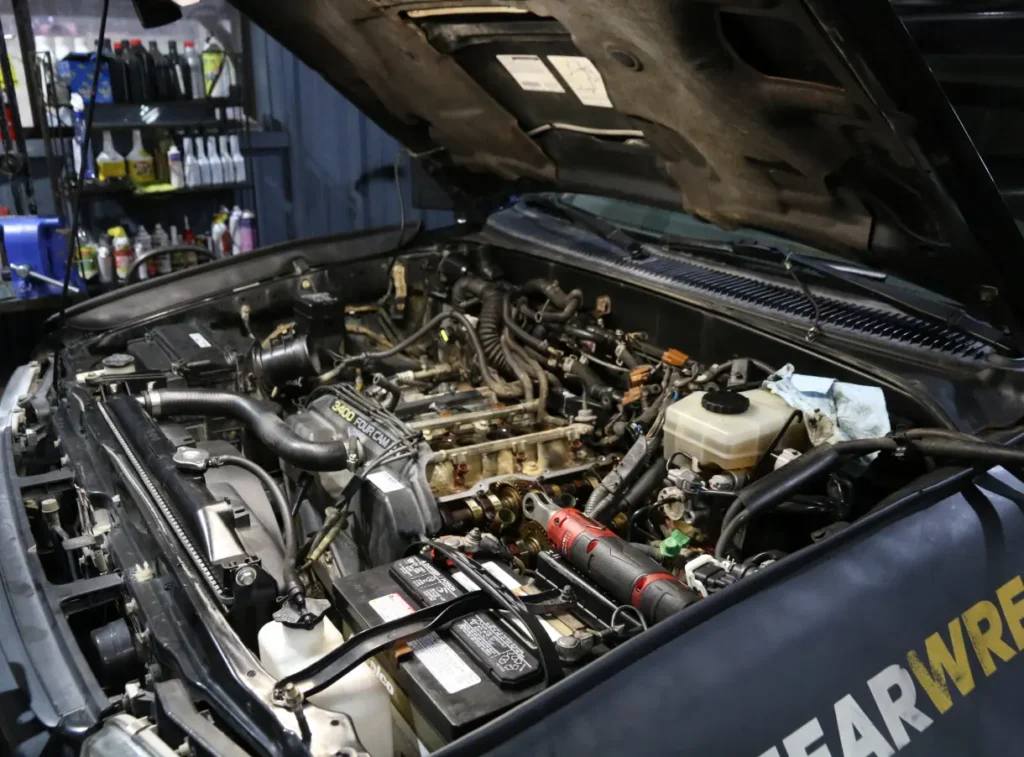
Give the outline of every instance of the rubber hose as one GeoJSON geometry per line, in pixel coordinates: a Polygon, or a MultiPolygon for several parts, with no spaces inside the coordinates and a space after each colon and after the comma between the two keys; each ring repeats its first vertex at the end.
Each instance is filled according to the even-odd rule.
{"type": "Polygon", "coordinates": [[[478,334],[489,364],[506,374],[514,372],[513,366],[509,362],[501,343],[503,325],[504,293],[492,287],[485,289],[481,295],[481,306],[478,325],[478,334]]]}
{"type": "Polygon", "coordinates": [[[233,466],[244,469],[254,474],[262,482],[277,510],[281,523],[285,548],[283,570],[283,586],[279,587],[285,597],[297,597],[305,592],[295,567],[298,554],[298,541],[289,503],[283,492],[274,479],[259,465],[244,457],[232,455],[218,455],[210,459],[210,464],[214,466],[233,466]]]}
{"type": "Polygon", "coordinates": [[[541,353],[546,353],[550,352],[550,348],[546,341],[543,341],[534,337],[516,323],[513,315],[511,302],[512,292],[506,292],[503,298],[503,317],[505,326],[519,339],[528,346],[541,353]]]}
{"type": "Polygon", "coordinates": [[[610,408],[621,399],[621,394],[612,387],[605,384],[597,373],[587,365],[577,360],[571,364],[568,373],[579,379],[590,397],[600,402],[603,407],[610,408]]]}
{"type": "Polygon", "coordinates": [[[347,357],[338,365],[339,369],[352,364],[392,357],[413,343],[423,338],[448,317],[455,320],[463,326],[480,370],[487,385],[500,398],[515,398],[523,396],[521,389],[494,378],[489,369],[487,359],[473,326],[463,314],[457,311],[448,311],[437,314],[411,335],[402,340],[389,349],[378,352],[363,353],[347,357]]]}
{"type": "Polygon", "coordinates": [[[534,311],[526,306],[522,309],[530,319],[539,322],[566,323],[576,313],[583,301],[583,291],[576,289],[566,294],[555,282],[544,279],[533,279],[523,284],[523,291],[540,295],[561,311],[549,312],[534,311]]]}
{"type": "Polygon", "coordinates": [[[510,339],[509,346],[511,350],[537,378],[538,386],[537,401],[538,409],[537,416],[538,423],[543,423],[549,419],[546,408],[550,387],[547,373],[538,361],[529,354],[526,348],[519,345],[510,339]]]}
{"type": "Polygon", "coordinates": [[[206,417],[227,416],[242,422],[277,456],[303,469],[313,471],[336,471],[346,468],[348,451],[342,441],[322,442],[307,441],[299,436],[263,404],[249,396],[234,392],[211,389],[160,389],[143,392],[142,399],[147,409],[154,417],[192,413],[206,417]]]}
{"type": "Polygon", "coordinates": [[[499,338],[499,347],[508,366],[516,376],[523,389],[524,398],[526,402],[532,402],[534,398],[533,386],[531,378],[524,367],[519,361],[511,352],[509,348],[509,342],[507,334],[502,334],[499,338]]]}
{"type": "Polygon", "coordinates": [[[662,487],[667,475],[667,462],[664,457],[660,455],[652,464],[628,490],[622,498],[622,510],[631,511],[638,507],[645,501],[658,489],[662,487]]]}

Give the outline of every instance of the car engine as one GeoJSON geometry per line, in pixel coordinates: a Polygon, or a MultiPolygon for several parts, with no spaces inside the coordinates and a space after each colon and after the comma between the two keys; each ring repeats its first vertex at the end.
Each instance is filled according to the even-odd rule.
{"type": "Polygon", "coordinates": [[[232,299],[101,334],[81,334],[62,354],[54,403],[45,402],[47,368],[35,363],[34,385],[16,418],[16,444],[22,477],[62,476],[22,490],[39,554],[51,581],[70,582],[120,571],[125,584],[106,614],[79,634],[105,690],[124,693],[124,705],[176,674],[171,647],[154,643],[157,613],[141,589],[155,575],[173,584],[244,692],[314,753],[333,754],[324,744],[357,743],[374,757],[440,748],[657,624],[844,527],[875,501],[853,493],[891,489],[890,474],[825,466],[807,434],[813,422],[762,385],[784,366],[725,352],[715,364],[689,358],[686,343],[654,344],[643,327],[612,316],[607,296],[562,287],[556,279],[508,277],[490,263],[487,249],[463,245],[410,252],[387,263],[383,276],[357,285],[358,271],[331,279],[306,277],[283,302],[262,307],[232,299]],[[793,485],[779,473],[789,467],[827,473],[793,485]]]}

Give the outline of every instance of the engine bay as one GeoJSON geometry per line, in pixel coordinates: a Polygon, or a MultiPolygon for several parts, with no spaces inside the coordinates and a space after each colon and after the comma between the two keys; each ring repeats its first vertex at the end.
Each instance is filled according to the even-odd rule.
{"type": "MultiPolygon", "coordinates": [[[[120,572],[131,587],[162,576],[237,676],[239,685],[314,753],[334,754],[338,744],[359,744],[373,757],[437,750],[678,613],[846,527],[923,470],[921,460],[887,455],[843,465],[833,446],[811,444],[817,422],[763,387],[786,362],[769,362],[725,348],[711,362],[690,357],[686,331],[671,343],[655,343],[645,322],[622,319],[605,293],[563,286],[555,278],[524,276],[531,259],[507,277],[484,248],[464,244],[414,251],[385,262],[385,276],[356,285],[357,271],[299,283],[291,297],[263,306],[201,307],[76,340],[63,352],[54,403],[39,363],[32,400],[20,408],[14,436],[20,476],[47,482],[22,491],[40,560],[54,584],[120,572]]],[[[181,674],[166,646],[154,642],[156,617],[130,587],[77,624],[76,636],[105,691],[129,711],[159,682],[181,674]]],[[[233,727],[207,695],[208,718],[230,733],[233,727]]],[[[911,428],[916,419],[892,416],[892,427],[911,428]]]]}

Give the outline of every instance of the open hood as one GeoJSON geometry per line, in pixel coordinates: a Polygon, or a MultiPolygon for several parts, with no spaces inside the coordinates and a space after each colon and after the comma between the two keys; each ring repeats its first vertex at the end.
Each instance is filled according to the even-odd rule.
{"type": "Polygon", "coordinates": [[[460,203],[477,208],[530,188],[591,192],[681,209],[721,226],[761,228],[847,256],[953,297],[970,310],[1007,325],[1024,318],[1024,298],[1007,291],[1009,282],[1024,281],[1024,243],[985,166],[944,95],[886,0],[731,0],[725,3],[678,0],[483,0],[414,2],[391,0],[318,0],[287,5],[251,0],[233,0],[236,6],[313,68],[423,160],[460,203]]]}

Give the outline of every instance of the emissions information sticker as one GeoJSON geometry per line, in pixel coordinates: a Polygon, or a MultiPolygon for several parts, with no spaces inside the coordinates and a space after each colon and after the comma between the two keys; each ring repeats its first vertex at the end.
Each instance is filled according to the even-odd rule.
{"type": "Polygon", "coordinates": [[[595,66],[588,58],[580,56],[548,56],[548,60],[584,105],[609,108],[614,107],[607,94],[606,88],[600,73],[595,66]]]}
{"type": "Polygon", "coordinates": [[[196,345],[201,348],[209,348],[213,346],[201,333],[193,332],[188,335],[196,345]]]}
{"type": "MultiPolygon", "coordinates": [[[[440,639],[436,633],[430,633],[408,643],[416,657],[437,680],[448,693],[453,694],[480,683],[482,679],[462,660],[450,646],[440,639]]],[[[370,600],[369,604],[383,621],[390,621],[410,614],[415,611],[402,596],[396,593],[387,595],[370,600]]]]}
{"type": "Polygon", "coordinates": [[[531,55],[497,55],[497,59],[513,77],[522,89],[528,91],[558,93],[565,93],[564,89],[558,80],[539,56],[531,55]]]}

